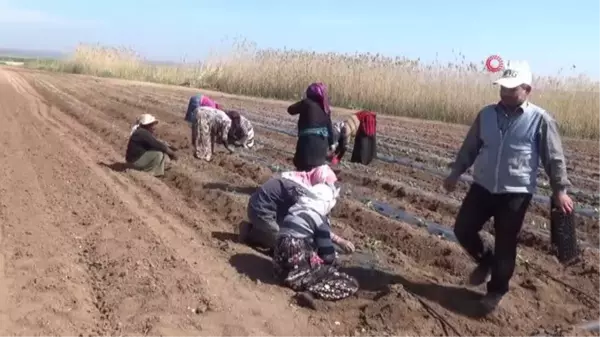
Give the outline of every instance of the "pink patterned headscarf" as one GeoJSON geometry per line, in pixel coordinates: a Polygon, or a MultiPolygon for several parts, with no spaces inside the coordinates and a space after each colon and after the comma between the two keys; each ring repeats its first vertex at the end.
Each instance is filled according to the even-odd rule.
{"type": "Polygon", "coordinates": [[[318,184],[333,184],[337,182],[337,178],[333,170],[327,165],[322,165],[311,170],[307,172],[303,171],[288,171],[282,173],[282,177],[288,179],[293,180],[303,185],[308,186],[312,186],[318,184]]]}
{"type": "Polygon", "coordinates": [[[327,86],[321,82],[317,82],[310,84],[306,91],[306,97],[320,104],[324,111],[328,114],[330,114],[330,110],[328,92],[327,86]]]}
{"type": "Polygon", "coordinates": [[[200,106],[216,108],[218,109],[218,104],[216,104],[214,100],[211,99],[207,96],[202,94],[200,102],[200,106]]]}
{"type": "Polygon", "coordinates": [[[335,183],[338,180],[333,170],[327,165],[321,165],[308,172],[309,178],[312,185],[324,183],[331,184],[335,183]]]}

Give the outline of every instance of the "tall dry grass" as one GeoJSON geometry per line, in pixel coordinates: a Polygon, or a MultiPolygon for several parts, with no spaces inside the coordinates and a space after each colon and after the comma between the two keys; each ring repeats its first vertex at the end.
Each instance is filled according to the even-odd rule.
{"type": "MultiPolygon", "coordinates": [[[[335,106],[373,109],[381,113],[465,124],[469,124],[482,106],[498,100],[498,88],[490,83],[497,76],[484,71],[483,64],[466,63],[463,56],[456,63],[440,64],[423,64],[418,61],[399,57],[391,58],[376,54],[345,54],[329,53],[323,54],[299,50],[261,50],[248,43],[236,44],[228,53],[214,55],[201,64],[159,65],[147,62],[130,49],[83,45],[77,48],[70,59],[38,62],[29,66],[50,70],[173,84],[186,84],[200,88],[212,89],[230,93],[281,99],[298,99],[309,83],[316,81],[322,81],[329,85],[331,102],[335,106]]],[[[563,134],[574,137],[600,139],[598,83],[583,76],[575,77],[534,77],[534,90],[532,101],[548,110],[558,121],[563,134]]]]}
{"type": "Polygon", "coordinates": [[[123,47],[108,47],[97,45],[79,45],[68,60],[35,60],[28,63],[29,67],[46,70],[91,75],[102,77],[111,77],[169,84],[181,84],[182,79],[188,78],[193,79],[202,79],[204,75],[214,71],[208,67],[201,65],[161,65],[148,63],[134,51],[123,47]]]}

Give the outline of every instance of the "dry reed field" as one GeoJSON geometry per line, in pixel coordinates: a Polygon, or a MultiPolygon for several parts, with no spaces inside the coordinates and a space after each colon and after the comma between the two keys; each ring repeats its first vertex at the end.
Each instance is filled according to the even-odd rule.
{"type": "MultiPolygon", "coordinates": [[[[260,50],[247,43],[238,43],[227,52],[214,55],[201,64],[163,65],[150,64],[131,49],[88,45],[80,45],[69,60],[31,62],[29,66],[41,69],[179,85],[179,84],[236,94],[281,99],[297,99],[309,83],[315,81],[322,81],[329,85],[332,105],[354,109],[366,108],[387,114],[463,124],[469,124],[481,106],[498,101],[498,89],[490,83],[496,75],[484,72],[483,64],[466,63],[463,57],[455,63],[429,65],[399,57],[391,58],[375,54],[321,54],[298,50],[260,50]]],[[[563,134],[571,137],[593,139],[599,139],[599,96],[598,83],[583,76],[575,77],[534,77],[533,102],[548,110],[558,121],[563,134]]]]}

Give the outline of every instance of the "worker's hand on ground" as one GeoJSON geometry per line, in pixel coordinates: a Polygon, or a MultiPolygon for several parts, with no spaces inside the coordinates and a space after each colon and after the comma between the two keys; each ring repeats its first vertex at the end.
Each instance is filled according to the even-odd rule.
{"type": "Polygon", "coordinates": [[[171,160],[175,160],[175,162],[178,158],[178,156],[173,152],[172,152],[168,154],[171,160]]]}
{"type": "Polygon", "coordinates": [[[349,241],[345,239],[339,239],[337,243],[344,251],[344,252],[349,254],[354,252],[355,251],[355,247],[352,242],[349,241]]]}
{"type": "Polygon", "coordinates": [[[574,208],[574,204],[572,200],[568,195],[566,192],[560,192],[555,195],[555,200],[557,208],[561,210],[564,214],[569,214],[572,212],[574,208]]]}
{"type": "Polygon", "coordinates": [[[458,179],[454,177],[450,176],[448,176],[445,180],[444,178],[443,185],[444,189],[448,192],[452,192],[455,190],[458,179]]]}

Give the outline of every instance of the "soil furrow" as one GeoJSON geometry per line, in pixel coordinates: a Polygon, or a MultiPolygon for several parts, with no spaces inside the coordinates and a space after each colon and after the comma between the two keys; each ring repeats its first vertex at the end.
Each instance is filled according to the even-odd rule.
{"type": "MultiPolygon", "coordinates": [[[[89,266],[87,276],[95,287],[90,293],[101,297],[94,323],[100,334],[173,334],[202,329],[202,334],[305,334],[374,335],[403,333],[437,335],[450,334],[473,335],[531,334],[536,330],[559,326],[565,329],[582,321],[596,318],[600,314],[597,302],[583,300],[598,291],[598,251],[584,250],[581,261],[566,269],[545,251],[543,239],[536,235],[519,250],[525,263],[519,265],[512,283],[512,290],[496,314],[484,319],[474,318],[473,307],[482,290],[465,287],[463,282],[473,265],[457,245],[405,223],[387,218],[353,199],[363,195],[376,197],[450,226],[456,204],[417,189],[438,193],[439,181],[426,173],[409,173],[408,169],[385,163],[366,168],[355,165],[345,165],[339,174],[345,194],[333,211],[334,230],[356,242],[358,253],[343,258],[345,269],[361,281],[361,290],[355,297],[336,303],[319,303],[321,311],[308,313],[285,303],[291,292],[271,284],[269,261],[235,242],[234,228],[245,219],[245,208],[249,192],[272,175],[270,165],[290,165],[289,153],[293,148],[290,139],[257,127],[258,146],[255,151],[228,155],[219,147],[214,162],[206,163],[193,159],[189,142],[189,127],[183,123],[175,108],[169,108],[175,100],[187,103],[188,94],[182,89],[148,86],[75,76],[23,73],[50,106],[55,106],[61,123],[67,123],[72,155],[93,173],[91,177],[111,186],[109,195],[121,194],[130,199],[130,205],[115,204],[135,220],[121,225],[125,231],[120,239],[112,229],[120,223],[94,224],[86,231],[82,266],[89,266]],[[132,122],[143,112],[153,113],[160,119],[159,136],[180,148],[180,160],[175,162],[165,178],[158,180],[136,172],[114,172],[106,168],[94,169],[91,164],[104,158],[114,161],[122,156],[132,122]],[[126,316],[115,300],[132,290],[145,309],[134,314],[125,323],[116,318],[126,316]],[[126,280],[124,289],[116,287],[121,267],[129,271],[124,278],[139,272],[145,281],[135,286],[126,280]],[[189,306],[189,298],[200,304],[189,318],[174,310],[189,306]],[[169,104],[152,102],[140,103],[133,98],[154,94],[169,104]],[[135,253],[122,247],[132,243],[143,259],[125,259],[135,253]],[[252,311],[248,307],[251,302],[270,297],[267,306],[264,301],[252,311]],[[237,307],[235,318],[245,325],[232,324],[228,312],[237,307]],[[238,272],[250,278],[244,281],[232,275],[238,272]],[[261,324],[270,315],[279,319],[261,324]],[[155,321],[163,311],[165,319],[155,321]],[[224,287],[226,278],[233,284],[224,287]],[[180,294],[166,299],[165,294],[180,294]],[[575,288],[581,293],[568,293],[575,288]]],[[[224,98],[225,102],[258,111],[272,112],[276,103],[224,98]]],[[[411,126],[419,123],[392,122],[411,126]]],[[[544,215],[535,209],[531,216],[544,215]]],[[[105,164],[116,169],[115,162],[105,164]]],[[[597,227],[588,230],[597,234],[597,227]]]]}

